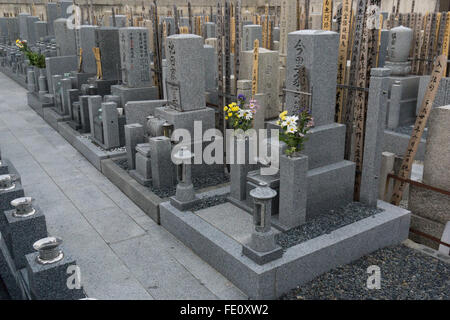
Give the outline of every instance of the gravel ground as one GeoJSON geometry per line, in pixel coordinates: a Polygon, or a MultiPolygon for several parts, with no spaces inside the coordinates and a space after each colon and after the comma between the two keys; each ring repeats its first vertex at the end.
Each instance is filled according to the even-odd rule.
{"type": "Polygon", "coordinates": [[[128,165],[127,158],[121,158],[117,159],[112,160],[122,169],[126,171],[128,171],[128,165]]]}
{"type": "Polygon", "coordinates": [[[230,194],[227,194],[223,195],[216,195],[212,197],[207,198],[203,198],[192,210],[193,212],[201,210],[223,204],[227,202],[227,198],[230,194]]]}
{"type": "MultiPolygon", "coordinates": [[[[218,172],[211,174],[207,174],[200,176],[194,176],[192,179],[195,191],[196,190],[219,185],[229,182],[229,178],[222,172],[218,172]]],[[[148,188],[154,193],[161,198],[165,198],[170,197],[175,195],[176,191],[176,187],[168,188],[153,188],[152,186],[148,188]]]]}
{"type": "Polygon", "coordinates": [[[382,249],[351,264],[340,267],[322,275],[304,286],[291,291],[280,299],[285,300],[450,300],[450,265],[403,245],[382,249]],[[381,270],[381,290],[369,290],[366,286],[368,278],[367,268],[373,265],[379,266],[381,270]]]}
{"type": "Polygon", "coordinates": [[[90,135],[81,135],[81,138],[88,140],[92,143],[95,147],[104,152],[124,152],[126,151],[126,147],[123,147],[115,148],[107,150],[102,147],[93,140],[92,139],[90,135]]]}
{"type": "MultiPolygon", "coordinates": [[[[406,135],[411,136],[414,128],[414,126],[410,126],[405,126],[396,128],[394,131],[395,132],[406,135]]],[[[428,132],[428,130],[426,129],[423,134],[421,138],[426,140],[428,132]]]]}
{"type": "MultiPolygon", "coordinates": [[[[220,172],[216,172],[211,174],[207,174],[199,176],[194,176],[192,180],[193,180],[193,184],[195,189],[197,190],[209,187],[220,185],[229,182],[229,177],[225,175],[221,170],[220,172]]],[[[148,188],[160,198],[165,198],[169,197],[174,196],[176,191],[176,187],[166,188],[154,188],[151,186],[148,188]]],[[[128,165],[126,159],[115,159],[114,162],[125,171],[129,170],[128,169],[128,165]]]]}
{"type": "Polygon", "coordinates": [[[340,228],[371,216],[381,212],[381,210],[377,209],[369,208],[359,203],[352,203],[337,210],[333,210],[327,215],[323,215],[299,227],[278,235],[277,242],[280,246],[286,249],[309,240],[313,239],[322,235],[330,233],[340,228]]]}

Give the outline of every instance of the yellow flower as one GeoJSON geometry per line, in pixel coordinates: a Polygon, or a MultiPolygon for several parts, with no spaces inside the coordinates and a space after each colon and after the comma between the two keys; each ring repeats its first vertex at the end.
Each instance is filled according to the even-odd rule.
{"type": "Polygon", "coordinates": [[[232,106],[232,111],[235,112],[240,110],[238,106],[234,106],[233,108],[232,106]]]}
{"type": "Polygon", "coordinates": [[[228,111],[228,107],[226,105],[224,108],[224,111],[228,111]]]}
{"type": "Polygon", "coordinates": [[[228,120],[229,118],[230,117],[225,117],[225,120],[228,120]]]}
{"type": "Polygon", "coordinates": [[[233,114],[230,112],[229,114],[228,112],[228,117],[232,117],[233,114]]]}

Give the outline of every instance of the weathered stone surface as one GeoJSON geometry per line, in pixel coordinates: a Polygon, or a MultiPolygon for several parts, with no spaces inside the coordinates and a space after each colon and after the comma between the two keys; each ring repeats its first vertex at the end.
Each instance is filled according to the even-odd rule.
{"type": "Polygon", "coordinates": [[[54,21],[54,26],[56,42],[58,54],[60,56],[68,56],[77,55],[77,50],[75,33],[75,29],[71,29],[67,27],[68,19],[61,18],[54,21]]]}
{"type": "Polygon", "coordinates": [[[379,181],[381,170],[381,162],[386,114],[386,108],[388,96],[389,78],[390,70],[383,68],[374,68],[371,72],[370,86],[368,102],[368,106],[366,120],[366,130],[364,146],[363,171],[362,171],[360,195],[361,202],[372,207],[377,207],[379,188],[379,181]]]}
{"type": "Polygon", "coordinates": [[[119,29],[112,27],[100,27],[95,30],[96,45],[100,50],[102,70],[103,77],[102,80],[120,80],[122,75],[121,68],[120,48],[119,39],[119,29]]]}
{"type": "Polygon", "coordinates": [[[96,74],[97,70],[95,58],[92,48],[95,47],[95,30],[99,27],[90,25],[81,25],[77,31],[79,34],[79,45],[82,50],[82,71],[86,73],[92,74],[96,74]]]}
{"type": "MultiPolygon", "coordinates": [[[[312,114],[315,119],[316,126],[326,125],[334,122],[337,74],[337,60],[339,36],[336,32],[313,30],[301,30],[289,34],[288,39],[288,51],[286,73],[286,89],[296,91],[305,91],[301,88],[298,75],[300,67],[304,66],[309,80],[309,87],[313,90],[312,103],[312,114]]],[[[286,108],[290,113],[294,113],[305,106],[300,106],[300,94],[286,92],[286,108]]]]}
{"type": "Polygon", "coordinates": [[[127,152],[127,158],[128,166],[129,170],[135,170],[136,149],[136,145],[144,143],[144,127],[139,124],[129,124],[124,126],[125,134],[125,144],[127,152]]]}
{"type": "Polygon", "coordinates": [[[175,109],[182,111],[187,111],[205,108],[205,101],[204,90],[205,86],[204,71],[204,64],[202,52],[203,46],[203,38],[195,35],[180,34],[171,36],[167,38],[166,51],[168,65],[167,88],[169,104],[175,109]]]}
{"type": "Polygon", "coordinates": [[[446,106],[433,109],[429,119],[429,129],[425,154],[423,179],[424,183],[432,186],[446,190],[450,190],[450,145],[449,141],[450,137],[450,106],[446,106]]]}
{"type": "Polygon", "coordinates": [[[122,69],[122,80],[125,85],[132,88],[149,87],[153,85],[153,79],[150,67],[150,56],[148,40],[149,38],[147,28],[133,27],[123,28],[119,29],[121,63],[122,69]]]}
{"type": "MultiPolygon", "coordinates": [[[[259,52],[258,75],[258,93],[263,93],[267,95],[265,114],[265,119],[269,119],[276,118],[279,113],[278,79],[277,74],[279,66],[279,59],[278,52],[265,49],[266,48],[260,48],[259,52]]],[[[252,79],[253,63],[253,51],[243,51],[241,54],[240,79],[252,79]]]]}
{"type": "Polygon", "coordinates": [[[307,183],[308,157],[304,156],[293,158],[281,154],[280,161],[280,197],[279,220],[280,224],[287,229],[292,229],[306,223],[307,190],[308,186],[307,183]]]}
{"type": "Polygon", "coordinates": [[[243,28],[242,50],[243,51],[253,50],[254,46],[254,42],[257,38],[259,40],[260,48],[262,45],[262,26],[258,25],[245,25],[243,28]]]}

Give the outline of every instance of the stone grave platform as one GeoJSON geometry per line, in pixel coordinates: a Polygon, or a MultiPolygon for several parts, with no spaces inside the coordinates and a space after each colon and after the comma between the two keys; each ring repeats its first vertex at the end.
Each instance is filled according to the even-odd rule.
{"type": "Polygon", "coordinates": [[[70,120],[70,115],[61,115],[53,108],[45,108],[43,112],[43,118],[51,127],[57,131],[58,131],[58,122],[64,122],[70,120]]]}
{"type": "MultiPolygon", "coordinates": [[[[126,161],[126,156],[122,157],[118,157],[105,159],[101,160],[101,172],[115,185],[124,193],[139,207],[151,218],[157,223],[160,224],[160,204],[168,200],[169,194],[167,197],[159,196],[153,192],[149,187],[146,187],[138,183],[127,171],[117,164],[114,160],[118,161],[122,160],[126,161]]],[[[214,194],[223,194],[225,189],[227,194],[229,191],[228,183],[222,184],[203,188],[195,191],[198,194],[202,194],[210,192],[214,194]]]]}
{"type": "Polygon", "coordinates": [[[42,117],[43,117],[44,113],[44,108],[49,108],[54,106],[55,105],[51,102],[43,102],[39,99],[39,95],[36,93],[27,92],[27,101],[29,106],[37,113],[42,117]]]}
{"type": "Polygon", "coordinates": [[[286,249],[281,259],[263,265],[259,265],[242,254],[242,245],[250,234],[252,227],[252,216],[229,203],[222,204],[194,212],[190,211],[183,212],[178,210],[168,202],[160,204],[161,225],[174,235],[182,242],[239,288],[252,299],[276,299],[289,290],[302,285],[337,266],[344,265],[384,247],[396,245],[407,239],[410,221],[410,212],[379,200],[378,205],[380,212],[370,217],[355,222],[328,233],[286,249]]]}

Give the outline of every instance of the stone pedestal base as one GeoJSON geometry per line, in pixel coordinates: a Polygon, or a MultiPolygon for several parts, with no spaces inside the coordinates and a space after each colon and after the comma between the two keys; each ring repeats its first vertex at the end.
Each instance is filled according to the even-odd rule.
{"type": "Polygon", "coordinates": [[[161,107],[155,109],[155,115],[165,120],[174,125],[174,129],[185,129],[189,131],[193,139],[194,135],[194,121],[198,121],[202,123],[202,134],[207,130],[215,127],[215,113],[214,109],[210,108],[202,108],[197,110],[180,112],[176,110],[169,107],[161,107]]]}
{"type": "Polygon", "coordinates": [[[2,233],[0,231],[0,276],[12,300],[20,300],[24,298],[24,292],[22,291],[15,266],[3,237],[2,233]]]}
{"type": "Polygon", "coordinates": [[[242,247],[242,253],[249,258],[258,264],[263,265],[278,259],[282,257],[283,253],[283,249],[275,243],[275,236],[276,234],[273,229],[267,233],[253,232],[251,236],[250,242],[242,247]]]}
{"type": "Polygon", "coordinates": [[[411,73],[412,69],[411,64],[411,62],[395,62],[387,61],[385,64],[385,68],[391,69],[391,75],[394,76],[405,76],[411,73]]]}
{"type": "Polygon", "coordinates": [[[158,100],[158,92],[157,87],[153,86],[154,87],[134,88],[130,88],[123,85],[112,85],[111,88],[111,92],[112,94],[120,97],[122,107],[125,106],[127,102],[132,101],[139,101],[158,100]]]}
{"type": "Polygon", "coordinates": [[[17,269],[21,269],[26,267],[26,262],[25,255],[35,252],[32,245],[37,241],[48,236],[45,217],[35,205],[36,212],[33,216],[22,218],[14,216],[15,210],[6,211],[5,214],[7,220],[10,237],[9,241],[11,249],[11,254],[14,260],[17,269]]]}
{"type": "Polygon", "coordinates": [[[187,211],[194,207],[199,201],[201,199],[199,199],[195,197],[194,198],[193,200],[183,202],[179,200],[175,197],[171,197],[170,200],[170,204],[177,209],[181,211],[187,211]]]}
{"type": "Polygon", "coordinates": [[[37,261],[38,252],[32,253],[26,256],[27,270],[31,294],[34,299],[41,300],[78,300],[86,297],[82,288],[78,289],[74,288],[69,288],[67,284],[69,275],[73,275],[73,272],[68,274],[68,270],[69,266],[76,266],[76,262],[64,249],[64,258],[60,261],[56,263],[47,265],[40,265],[37,261]]]}
{"type": "Polygon", "coordinates": [[[151,185],[151,179],[147,179],[143,176],[137,171],[135,170],[130,170],[129,173],[129,175],[133,178],[140,184],[146,187],[152,186],[151,185]]]}

